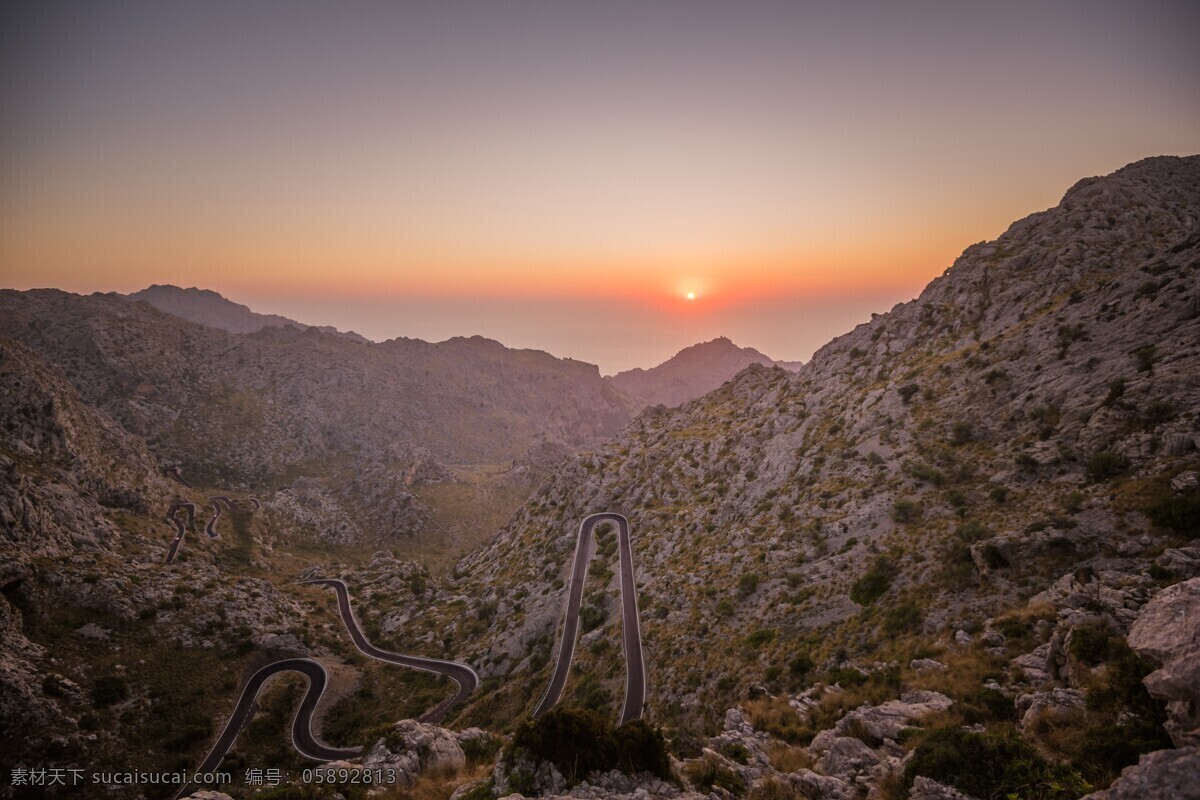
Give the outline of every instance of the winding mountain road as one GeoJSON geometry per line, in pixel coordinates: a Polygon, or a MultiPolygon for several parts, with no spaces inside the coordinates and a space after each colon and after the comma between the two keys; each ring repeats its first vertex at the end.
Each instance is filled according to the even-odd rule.
{"type": "Polygon", "coordinates": [[[612,522],[617,525],[621,580],[623,647],[626,664],[626,682],[625,697],[618,725],[641,717],[646,697],[646,684],[634,571],[627,519],[622,515],[610,512],[603,512],[585,517],[580,527],[567,599],[563,629],[558,658],[549,686],[533,713],[535,719],[557,705],[565,685],[579,633],[579,615],[587,569],[593,553],[593,527],[600,522],[612,522]]]}
{"type": "Polygon", "coordinates": [[[440,722],[451,709],[471,694],[479,684],[479,677],[472,668],[462,663],[394,653],[377,648],[367,640],[353,614],[348,589],[345,583],[338,579],[314,579],[301,582],[307,585],[320,585],[332,587],[336,592],[340,615],[357,649],[365,655],[378,660],[411,668],[446,675],[459,686],[456,693],[425,713],[419,721],[431,723],[440,722]]]}
{"type": "Polygon", "coordinates": [[[196,508],[194,504],[189,502],[182,502],[177,500],[170,506],[165,518],[176,527],[176,537],[171,543],[165,560],[165,564],[171,564],[175,558],[182,542],[187,528],[194,528],[196,508]],[[178,513],[184,509],[187,513],[187,521],[186,525],[178,519],[178,513]]]}
{"type": "MultiPolygon", "coordinates": [[[[176,536],[169,547],[165,561],[168,565],[173,562],[183,541],[187,529],[195,530],[196,507],[194,503],[176,500],[167,511],[166,519],[176,527],[176,536]],[[188,514],[186,525],[178,519],[178,513],[182,509],[188,514]]],[[[205,526],[205,533],[212,539],[218,538],[217,525],[222,515],[222,503],[231,514],[236,510],[236,502],[225,496],[209,497],[214,513],[205,526]]],[[[253,503],[252,512],[259,511],[261,504],[257,497],[246,498],[247,502],[253,503]]]]}
{"type": "Polygon", "coordinates": [[[216,530],[216,526],[222,515],[222,502],[228,508],[231,514],[235,511],[233,503],[228,497],[222,496],[209,497],[209,499],[214,511],[214,516],[207,522],[205,530],[207,535],[211,538],[217,538],[218,534],[216,530]]]}
{"type": "MultiPolygon", "coordinates": [[[[312,716],[324,692],[328,679],[325,667],[319,662],[310,658],[289,658],[266,665],[254,673],[246,683],[237,704],[224,729],[197,771],[201,773],[214,772],[232,746],[239,733],[250,724],[257,710],[256,698],[267,679],[280,672],[293,671],[304,675],[308,681],[307,691],[295,714],[291,728],[291,739],[294,747],[304,757],[323,762],[356,757],[361,753],[362,747],[344,748],[332,748],[318,741],[312,731],[312,716]]],[[[185,796],[192,787],[185,784],[175,796],[176,800],[185,796]]]]}

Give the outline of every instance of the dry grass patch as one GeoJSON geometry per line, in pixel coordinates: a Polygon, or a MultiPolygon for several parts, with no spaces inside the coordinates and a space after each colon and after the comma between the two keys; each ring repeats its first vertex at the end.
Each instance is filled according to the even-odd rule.
{"type": "Polygon", "coordinates": [[[767,749],[767,755],[772,768],[782,773],[791,773],[804,769],[811,769],[814,762],[812,756],[805,748],[778,742],[772,742],[767,749]]]}
{"type": "Polygon", "coordinates": [[[802,742],[806,736],[811,736],[803,718],[790,704],[787,697],[766,697],[743,702],[742,706],[747,713],[751,722],[756,729],[769,733],[776,738],[793,744],[802,742]]]}
{"type": "Polygon", "coordinates": [[[481,764],[471,768],[456,772],[431,772],[423,773],[412,787],[393,787],[381,794],[374,796],[382,800],[447,800],[461,786],[486,779],[491,775],[492,764],[481,764]]]}

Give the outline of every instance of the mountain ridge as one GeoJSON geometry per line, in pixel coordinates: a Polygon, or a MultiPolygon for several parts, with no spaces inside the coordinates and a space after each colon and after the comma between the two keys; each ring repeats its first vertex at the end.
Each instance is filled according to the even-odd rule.
{"type": "Polygon", "coordinates": [[[664,362],[648,369],[636,368],[618,373],[607,379],[612,385],[644,405],[656,405],[675,406],[712,391],[751,364],[791,367],[795,362],[777,362],[753,348],[736,346],[729,338],[722,336],[711,340],[686,347],[664,362]]]}
{"type": "Polygon", "coordinates": [[[311,326],[280,315],[255,312],[247,306],[233,301],[214,291],[195,287],[185,288],[169,284],[153,284],[146,288],[123,296],[131,302],[145,302],[160,310],[186,320],[235,333],[254,333],[266,327],[286,326],[304,330],[311,328],[362,343],[369,342],[366,338],[352,331],[343,332],[332,326],[311,326]]]}

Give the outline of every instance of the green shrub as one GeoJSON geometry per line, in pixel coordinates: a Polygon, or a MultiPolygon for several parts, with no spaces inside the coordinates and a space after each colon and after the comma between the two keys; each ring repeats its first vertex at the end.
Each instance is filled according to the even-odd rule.
{"type": "Polygon", "coordinates": [[[1200,490],[1194,489],[1186,493],[1165,495],[1148,509],[1149,518],[1158,526],[1170,529],[1184,537],[1193,538],[1200,536],[1200,490]]]}
{"type": "Polygon", "coordinates": [[[91,698],[95,708],[104,708],[129,698],[129,689],[125,680],[121,676],[109,675],[95,679],[91,692],[91,698]]]}
{"type": "Polygon", "coordinates": [[[666,740],[659,731],[641,720],[632,721],[616,729],[596,713],[587,709],[566,707],[552,710],[537,719],[522,722],[515,733],[505,761],[511,765],[516,753],[524,753],[536,761],[549,761],[573,786],[593,772],[617,769],[627,772],[651,772],[661,778],[670,777],[666,740]]]}
{"type": "Polygon", "coordinates": [[[695,787],[704,791],[709,791],[714,787],[719,787],[737,796],[744,794],[746,790],[745,781],[739,774],[723,766],[717,758],[710,755],[688,765],[685,769],[685,774],[688,779],[695,787]]]}
{"type": "Polygon", "coordinates": [[[615,768],[629,774],[648,772],[662,779],[671,778],[670,762],[666,740],[659,729],[651,726],[643,720],[637,718],[615,729],[616,759],[615,768]]]}
{"type": "Polygon", "coordinates": [[[918,505],[913,501],[905,499],[895,500],[892,511],[892,516],[894,521],[901,524],[915,521],[919,517],[920,513],[918,505]]]}
{"type": "Polygon", "coordinates": [[[854,583],[851,589],[850,596],[853,601],[863,606],[869,605],[883,595],[891,586],[893,567],[892,563],[885,557],[880,556],[867,572],[854,583]]]}
{"type": "Polygon", "coordinates": [[[1151,403],[1141,413],[1139,421],[1144,430],[1152,430],[1159,425],[1168,422],[1176,416],[1176,410],[1173,404],[1168,401],[1159,400],[1151,403]]]}
{"type": "Polygon", "coordinates": [[[745,746],[739,742],[731,742],[721,748],[721,753],[737,764],[745,765],[749,762],[750,752],[745,746]]]}
{"type": "Polygon", "coordinates": [[[1110,382],[1108,392],[1102,403],[1103,407],[1113,407],[1118,405],[1125,392],[1126,386],[1126,379],[1123,377],[1119,377],[1110,382]]]}
{"type": "Polygon", "coordinates": [[[956,528],[955,533],[956,537],[966,543],[970,544],[976,542],[989,536],[989,531],[985,526],[977,521],[971,520],[959,524],[956,528]]]}
{"type": "Polygon", "coordinates": [[[904,465],[906,470],[914,479],[936,486],[942,486],[946,480],[944,473],[931,465],[923,462],[909,462],[904,465]]]}
{"type": "Polygon", "coordinates": [[[966,421],[958,421],[952,426],[950,440],[953,445],[960,446],[969,443],[974,437],[974,430],[972,424],[966,421]]]}
{"type": "Polygon", "coordinates": [[[461,744],[465,757],[470,764],[480,764],[493,761],[503,742],[499,737],[489,734],[463,740],[461,744]]]}
{"type": "Polygon", "coordinates": [[[956,726],[938,728],[931,731],[917,747],[904,772],[904,786],[907,791],[917,776],[924,776],[956,788],[962,792],[983,799],[1014,797],[1042,800],[1074,800],[1091,789],[1078,773],[1068,767],[1052,764],[1044,758],[1009,725],[983,733],[970,732],[956,726]]]}
{"type": "Polygon", "coordinates": [[[1010,566],[1009,562],[997,545],[990,543],[985,543],[981,549],[981,554],[986,565],[990,569],[1003,569],[1010,566]]]}
{"type": "Polygon", "coordinates": [[[1152,372],[1154,364],[1157,359],[1156,345],[1148,344],[1137,348],[1131,353],[1137,362],[1139,372],[1152,372]]]}
{"type": "Polygon", "coordinates": [[[976,724],[996,722],[1015,722],[1018,716],[1014,701],[999,691],[981,686],[956,699],[955,707],[962,716],[965,724],[976,724]]]}
{"type": "Polygon", "coordinates": [[[1106,628],[1093,624],[1080,624],[1073,628],[1070,635],[1071,639],[1069,650],[1071,656],[1082,663],[1092,667],[1107,660],[1110,656],[1112,636],[1106,628]]]}
{"type": "Polygon", "coordinates": [[[524,750],[534,761],[550,761],[572,786],[592,772],[608,769],[616,761],[616,744],[613,734],[613,728],[594,712],[576,708],[562,708],[551,710],[539,718],[522,722],[514,734],[509,756],[524,750]]]}
{"type": "Polygon", "coordinates": [[[1085,469],[1090,480],[1097,482],[1104,481],[1121,474],[1128,468],[1128,462],[1121,454],[1105,450],[1094,454],[1088,459],[1085,469]]]}
{"type": "Polygon", "coordinates": [[[777,631],[769,628],[761,628],[755,630],[746,637],[747,644],[752,648],[757,649],[769,643],[775,639],[777,635],[777,631]]]}
{"type": "Polygon", "coordinates": [[[815,665],[810,655],[806,653],[800,653],[791,659],[789,663],[789,672],[798,678],[804,678],[813,669],[815,665]]]}
{"type": "Polygon", "coordinates": [[[1093,725],[1085,729],[1080,738],[1077,753],[1072,760],[1087,780],[1097,786],[1106,786],[1118,776],[1123,768],[1135,764],[1142,754],[1172,747],[1172,743],[1161,724],[1139,717],[1134,717],[1120,723],[1093,725]]]}
{"type": "Polygon", "coordinates": [[[883,628],[885,632],[891,635],[909,634],[919,632],[922,621],[922,615],[920,607],[911,602],[904,602],[889,607],[884,616],[883,628]]]}
{"type": "Polygon", "coordinates": [[[738,583],[738,592],[741,597],[748,597],[756,591],[759,583],[759,576],[754,573],[746,573],[740,576],[738,583]]]}
{"type": "Polygon", "coordinates": [[[1008,488],[1003,486],[996,486],[990,490],[989,495],[993,502],[1002,506],[1007,501],[1009,494],[1008,488]]]}
{"type": "Polygon", "coordinates": [[[588,605],[581,610],[580,617],[581,629],[583,633],[589,632],[600,626],[607,619],[607,612],[603,606],[588,605]]]}

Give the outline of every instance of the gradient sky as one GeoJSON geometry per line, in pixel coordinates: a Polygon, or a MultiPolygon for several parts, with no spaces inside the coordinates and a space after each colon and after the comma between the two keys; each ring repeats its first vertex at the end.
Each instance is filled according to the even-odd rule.
{"type": "Polygon", "coordinates": [[[778,358],[803,359],[830,337],[914,294],[970,243],[997,236],[1015,219],[1053,205],[1074,181],[1150,155],[1200,153],[1200,7],[1194,2],[823,3],[783,2],[177,2],[34,3],[3,18],[3,165],[0,286],[129,292],[157,282],[211,288],[254,308],[385,338],[480,334],[600,364],[604,372],[656,363],[690,343],[723,334],[778,358]]]}

